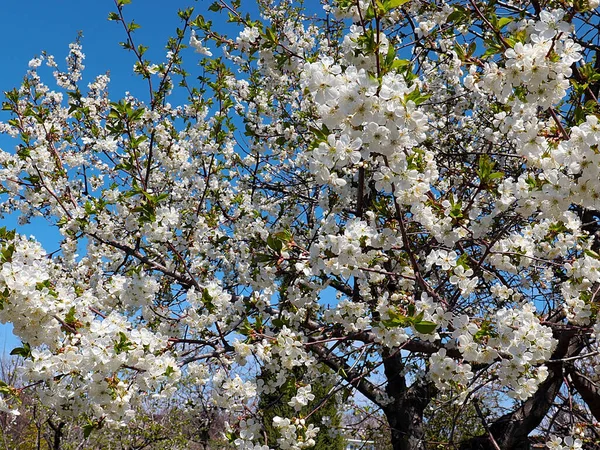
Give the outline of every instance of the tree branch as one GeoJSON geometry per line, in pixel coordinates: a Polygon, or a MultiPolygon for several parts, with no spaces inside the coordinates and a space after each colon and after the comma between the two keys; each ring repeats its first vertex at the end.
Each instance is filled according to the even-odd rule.
{"type": "Polygon", "coordinates": [[[590,411],[596,420],[600,421],[600,386],[589,379],[582,374],[573,367],[567,369],[567,372],[571,380],[573,386],[590,409],[590,411]]]}

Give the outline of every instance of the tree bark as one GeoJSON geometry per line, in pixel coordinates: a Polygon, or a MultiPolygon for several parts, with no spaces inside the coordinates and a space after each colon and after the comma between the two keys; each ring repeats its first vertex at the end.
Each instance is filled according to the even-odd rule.
{"type": "Polygon", "coordinates": [[[590,411],[596,420],[600,421],[600,387],[595,383],[573,368],[569,373],[573,386],[590,409],[590,411]]]}
{"type": "Polygon", "coordinates": [[[387,393],[393,402],[383,408],[386,417],[391,430],[391,438],[393,450],[425,450],[425,433],[423,419],[423,412],[434,394],[432,384],[425,380],[418,379],[408,388],[405,377],[401,374],[404,367],[401,360],[400,352],[394,355],[384,355],[384,363],[385,373],[388,381],[387,388],[387,393]]]}
{"type": "Polygon", "coordinates": [[[48,423],[50,427],[53,431],[54,432],[52,448],[54,450],[60,450],[63,431],[62,431],[65,425],[65,423],[63,422],[59,422],[57,426],[53,423],[51,419],[48,419],[47,423],[48,423]]]}

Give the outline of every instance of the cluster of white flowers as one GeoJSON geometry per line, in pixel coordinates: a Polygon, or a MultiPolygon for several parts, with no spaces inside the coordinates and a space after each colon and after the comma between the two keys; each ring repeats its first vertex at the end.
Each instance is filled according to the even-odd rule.
{"type": "Polygon", "coordinates": [[[283,418],[276,416],[273,420],[274,427],[277,428],[281,435],[277,442],[279,446],[282,450],[299,450],[313,447],[315,444],[315,438],[319,430],[320,429],[312,424],[307,426],[304,419],[295,419],[283,418]]]}
{"type": "Polygon", "coordinates": [[[437,388],[443,391],[453,389],[461,393],[466,392],[466,389],[474,375],[469,364],[465,363],[459,363],[454,359],[446,356],[446,349],[443,348],[429,358],[429,376],[434,382],[437,388]]]}
{"type": "Polygon", "coordinates": [[[61,344],[55,340],[60,336],[61,324],[53,316],[65,316],[70,308],[78,306],[85,310],[87,305],[75,301],[75,294],[66,287],[52,285],[51,281],[62,278],[59,267],[55,266],[46,257],[45,252],[39,243],[23,236],[17,235],[12,243],[3,245],[2,249],[5,256],[0,273],[0,289],[6,294],[3,300],[3,307],[0,311],[0,319],[5,322],[12,321],[16,332],[25,341],[32,345],[49,344],[54,348],[61,344]],[[52,345],[47,339],[54,336],[52,345]],[[18,322],[12,317],[19,317],[18,322]]]}
{"type": "Polygon", "coordinates": [[[466,360],[475,363],[491,364],[498,360],[497,366],[494,370],[503,386],[509,387],[508,395],[523,400],[528,399],[536,391],[539,384],[547,378],[548,370],[546,366],[540,365],[549,359],[556,345],[556,341],[553,337],[551,329],[541,324],[535,314],[535,307],[531,304],[521,304],[518,309],[501,309],[496,312],[493,322],[480,326],[472,321],[465,315],[455,317],[453,321],[453,336],[456,340],[460,351],[466,360]]]}
{"type": "MultiPolygon", "coordinates": [[[[376,53],[365,51],[364,42],[361,44],[361,39],[364,35],[364,30],[358,25],[354,24],[349,27],[348,33],[344,37],[342,44],[342,49],[344,52],[344,57],[348,64],[359,69],[371,70],[376,64],[376,53]]],[[[374,38],[379,42],[378,55],[385,55],[389,48],[389,42],[385,33],[381,32],[374,38]]]]}
{"type": "Polygon", "coordinates": [[[580,222],[573,213],[567,211],[557,220],[544,219],[534,225],[525,227],[518,233],[512,233],[507,237],[498,241],[493,247],[490,262],[500,270],[516,273],[531,266],[535,261],[550,260],[561,257],[567,257],[570,252],[581,247],[581,240],[584,236],[581,230],[580,222]]]}
{"type": "Polygon", "coordinates": [[[240,51],[248,51],[252,45],[254,45],[260,36],[260,33],[257,27],[246,27],[239,35],[236,42],[239,47],[240,51]]]}
{"type": "Polygon", "coordinates": [[[292,369],[293,367],[304,366],[308,367],[314,364],[314,358],[307,353],[298,335],[285,326],[284,326],[280,332],[275,336],[277,344],[272,346],[272,354],[277,355],[282,366],[287,369],[292,369]]]}
{"type": "Polygon", "coordinates": [[[328,136],[326,141],[319,144],[310,155],[310,167],[318,182],[328,184],[334,187],[344,187],[347,180],[339,180],[356,170],[359,160],[369,158],[376,169],[374,176],[378,188],[391,193],[393,184],[400,201],[409,204],[423,199],[430,185],[438,176],[432,153],[414,148],[425,139],[427,128],[427,117],[409,95],[413,94],[418,99],[419,87],[417,83],[409,87],[402,76],[394,72],[384,74],[380,85],[362,68],[350,64],[344,70],[330,58],[325,57],[317,62],[306,63],[301,74],[302,86],[310,92],[318,110],[323,125],[336,133],[328,136]]]}
{"type": "Polygon", "coordinates": [[[248,419],[246,420],[241,420],[239,426],[239,436],[233,441],[237,449],[244,450],[271,450],[269,446],[257,444],[253,441],[261,434],[261,423],[253,419],[248,419]]]}
{"type": "Polygon", "coordinates": [[[430,35],[432,30],[437,26],[440,27],[445,24],[449,15],[453,12],[453,7],[444,2],[440,2],[438,8],[433,9],[430,11],[425,11],[425,13],[418,16],[414,19],[418,26],[414,29],[418,37],[426,36],[430,35]]]}
{"type": "Polygon", "coordinates": [[[382,254],[375,247],[379,246],[382,236],[371,226],[367,222],[356,219],[346,222],[344,233],[340,235],[329,234],[320,237],[319,242],[311,247],[311,266],[315,274],[322,272],[348,277],[353,276],[361,277],[365,276],[361,268],[371,267],[371,262],[382,254]],[[331,257],[324,259],[321,255],[330,253],[331,257]],[[365,247],[372,247],[368,250],[362,251],[365,247]]]}
{"type": "Polygon", "coordinates": [[[292,398],[288,403],[288,405],[292,406],[297,412],[305,406],[307,406],[310,401],[314,400],[315,395],[311,393],[312,388],[311,385],[309,385],[298,388],[296,395],[292,397],[292,398]]]}
{"type": "MultiPolygon", "coordinates": [[[[568,78],[571,74],[571,64],[579,60],[581,47],[569,38],[571,29],[569,25],[561,20],[565,11],[559,10],[549,12],[545,11],[540,15],[540,21],[523,21],[519,25],[527,35],[528,42],[517,42],[505,51],[506,62],[502,68],[494,63],[487,64],[482,80],[475,86],[483,91],[493,93],[499,101],[506,103],[514,100],[515,95],[521,95],[525,101],[547,108],[559,102],[564,96],[569,85],[568,78]],[[515,89],[523,88],[525,92],[516,94],[515,89]]],[[[466,86],[472,85],[472,79],[466,79],[466,86]]]]}
{"type": "Polygon", "coordinates": [[[208,57],[212,56],[212,52],[206,47],[203,45],[202,41],[198,39],[196,34],[192,30],[192,33],[190,37],[190,45],[194,48],[196,52],[208,57]]]}
{"type": "Polygon", "coordinates": [[[351,332],[367,329],[370,325],[370,319],[368,316],[368,305],[361,302],[353,302],[348,300],[344,300],[338,303],[335,309],[327,311],[324,316],[328,322],[335,323],[342,325],[346,331],[351,332]]]}
{"type": "Polygon", "coordinates": [[[583,448],[583,443],[580,439],[569,436],[562,438],[558,436],[552,436],[551,440],[545,445],[550,450],[579,450],[583,448]]]}
{"type": "Polygon", "coordinates": [[[213,325],[220,319],[228,315],[233,306],[231,302],[232,298],[231,294],[225,291],[219,281],[209,281],[206,285],[201,286],[202,290],[198,292],[195,288],[189,289],[186,295],[186,299],[190,306],[186,310],[185,322],[194,327],[208,327],[213,325]]]}
{"type": "Polygon", "coordinates": [[[359,0],[356,2],[349,2],[349,6],[344,7],[340,5],[336,5],[332,10],[336,17],[342,19],[352,19],[352,21],[356,23],[360,21],[362,16],[363,12],[367,10],[370,5],[369,0],[359,0]]]}
{"type": "Polygon", "coordinates": [[[535,314],[535,307],[530,304],[524,304],[520,309],[510,310],[501,310],[496,314],[498,326],[497,330],[498,336],[491,338],[488,344],[493,347],[505,349],[510,357],[503,356],[496,371],[502,384],[511,388],[508,394],[521,400],[525,400],[535,393],[539,384],[547,378],[548,370],[546,366],[540,364],[549,359],[556,345],[556,341],[552,335],[552,330],[548,327],[541,325],[535,314]]]}
{"type": "Polygon", "coordinates": [[[82,79],[82,72],[85,67],[83,63],[85,56],[79,43],[71,43],[69,46],[70,50],[66,60],[69,69],[65,72],[59,71],[56,64],[52,58],[48,58],[47,63],[49,66],[58,69],[54,72],[54,76],[58,85],[63,88],[72,90],[76,89],[77,83],[82,79]]]}
{"type": "Polygon", "coordinates": [[[166,338],[145,328],[136,328],[119,313],[114,312],[105,317],[94,317],[93,308],[102,307],[97,295],[104,291],[106,305],[114,305],[120,301],[126,302],[134,309],[145,303],[157,290],[151,278],[137,277],[128,278],[114,277],[111,283],[96,292],[89,290],[78,295],[68,286],[72,280],[47,258],[39,243],[17,235],[12,244],[3,247],[6,260],[0,273],[0,288],[5,292],[0,318],[5,321],[10,319],[22,340],[33,346],[44,342],[46,350],[31,349],[32,357],[24,362],[22,373],[32,381],[53,380],[57,387],[69,390],[59,397],[51,391],[43,393],[48,404],[70,409],[76,415],[89,407],[84,398],[95,398],[94,408],[99,416],[104,416],[107,421],[122,420],[133,415],[132,384],[141,391],[170,395],[180,377],[179,363],[168,353],[160,353],[169,345],[166,338]],[[133,381],[128,375],[137,374],[133,381]]]}
{"type": "Polygon", "coordinates": [[[570,263],[565,263],[565,268],[571,279],[562,284],[561,289],[565,302],[563,306],[569,320],[576,324],[588,324],[593,317],[592,310],[592,306],[595,299],[595,290],[594,285],[600,281],[600,261],[598,258],[586,255],[570,263]]]}
{"type": "Polygon", "coordinates": [[[215,391],[211,397],[211,401],[217,406],[223,408],[234,411],[243,411],[245,404],[256,396],[257,391],[255,383],[249,380],[243,380],[239,375],[235,375],[232,379],[225,370],[220,370],[213,376],[212,381],[215,391]]]}
{"type": "Polygon", "coordinates": [[[463,296],[468,296],[476,287],[478,283],[478,277],[474,276],[474,271],[470,268],[465,268],[465,264],[457,264],[458,255],[455,251],[437,250],[432,250],[427,257],[425,264],[426,269],[430,269],[434,264],[451,273],[449,280],[451,284],[458,286],[463,296]]]}

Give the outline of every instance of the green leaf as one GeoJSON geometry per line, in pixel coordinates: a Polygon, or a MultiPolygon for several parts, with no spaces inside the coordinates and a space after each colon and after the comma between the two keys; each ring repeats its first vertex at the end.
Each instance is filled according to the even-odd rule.
{"type": "Polygon", "coordinates": [[[392,69],[396,56],[396,51],[394,47],[395,46],[389,46],[386,56],[384,60],[384,63],[386,70],[392,69]]]}
{"type": "Polygon", "coordinates": [[[411,326],[412,318],[403,315],[393,311],[391,311],[387,314],[390,316],[390,320],[382,320],[382,324],[388,328],[402,327],[406,327],[411,326]]]}
{"type": "Polygon", "coordinates": [[[131,33],[132,32],[142,27],[138,24],[133,21],[132,22],[128,24],[128,29],[131,33]]]}
{"type": "Polygon", "coordinates": [[[415,330],[420,333],[425,334],[432,334],[436,330],[438,326],[436,323],[429,321],[420,321],[422,322],[415,323],[414,326],[415,330]]]}
{"type": "Polygon", "coordinates": [[[492,181],[503,177],[505,173],[499,172],[492,172],[496,164],[488,155],[482,155],[479,159],[478,175],[480,179],[480,184],[482,188],[489,187],[492,181]]]}
{"type": "Polygon", "coordinates": [[[9,230],[5,227],[7,226],[4,226],[0,227],[0,240],[5,241],[12,241],[14,238],[16,234],[16,230],[9,230]]]}
{"type": "Polygon", "coordinates": [[[279,254],[283,248],[283,242],[275,237],[274,235],[270,235],[267,239],[267,243],[268,247],[269,247],[277,253],[279,254]]]}
{"type": "Polygon", "coordinates": [[[459,201],[457,202],[452,204],[449,214],[451,218],[455,219],[459,219],[463,217],[462,207],[462,203],[463,202],[459,201]]]}
{"type": "Polygon", "coordinates": [[[431,94],[422,94],[418,88],[414,88],[410,93],[406,94],[404,98],[404,102],[407,103],[412,100],[415,104],[416,105],[418,105],[424,102],[431,97],[431,94]]]}
{"type": "Polygon", "coordinates": [[[498,20],[498,28],[501,29],[510,23],[514,20],[512,17],[503,17],[498,20]]]}
{"type": "Polygon", "coordinates": [[[477,46],[475,42],[472,42],[468,45],[467,50],[467,56],[470,57],[475,53],[477,46]]]}
{"type": "Polygon", "coordinates": [[[91,435],[92,431],[96,428],[96,424],[90,423],[89,423],[83,426],[83,432],[84,438],[88,438],[91,435]]]}
{"type": "Polygon", "coordinates": [[[267,263],[272,261],[276,258],[273,255],[264,253],[257,253],[255,257],[255,261],[261,263],[267,263]]]}
{"type": "Polygon", "coordinates": [[[0,381],[0,394],[8,395],[12,395],[15,393],[14,392],[13,388],[6,383],[2,381],[0,381]]]}
{"type": "Polygon", "coordinates": [[[489,57],[500,53],[501,51],[501,47],[496,45],[492,46],[491,46],[483,53],[482,58],[484,58],[484,59],[489,57]]]}
{"type": "Polygon", "coordinates": [[[190,7],[184,10],[179,10],[178,12],[178,16],[183,20],[189,20],[191,17],[193,13],[194,9],[193,7],[190,7]]]}
{"type": "Polygon", "coordinates": [[[11,262],[12,260],[12,256],[15,250],[15,246],[12,243],[7,246],[2,248],[1,252],[0,253],[0,262],[4,263],[7,262],[11,262]]]}
{"type": "Polygon", "coordinates": [[[389,0],[385,2],[385,6],[388,10],[393,8],[397,8],[402,6],[410,1],[411,0],[389,0]]]}
{"type": "Polygon", "coordinates": [[[514,48],[515,45],[518,41],[514,38],[511,37],[507,37],[503,40],[511,47],[509,48],[514,48]]]}
{"type": "Polygon", "coordinates": [[[465,18],[467,14],[466,13],[463,9],[456,8],[447,18],[447,22],[459,22],[465,18]]]}
{"type": "Polygon", "coordinates": [[[406,59],[395,59],[392,65],[392,69],[404,69],[408,67],[411,67],[412,65],[411,61],[406,59]]]}
{"type": "Polygon", "coordinates": [[[454,47],[454,51],[456,52],[458,59],[462,60],[460,61],[464,60],[465,56],[465,51],[464,47],[460,44],[459,43],[455,43],[454,47]]]}
{"type": "Polygon", "coordinates": [[[265,31],[265,36],[268,41],[274,45],[276,45],[278,41],[278,40],[277,36],[272,28],[267,28],[265,31]]]}
{"type": "Polygon", "coordinates": [[[466,253],[462,253],[457,260],[456,264],[457,266],[461,266],[466,270],[467,270],[471,267],[468,265],[469,259],[469,255],[466,253]]]}
{"type": "Polygon", "coordinates": [[[135,345],[131,342],[128,339],[125,333],[124,332],[120,332],[118,333],[119,337],[119,341],[114,345],[115,353],[118,354],[125,352],[126,352],[135,348],[135,345]]]}
{"type": "Polygon", "coordinates": [[[68,312],[65,318],[65,323],[67,323],[69,325],[76,323],[75,313],[76,311],[75,307],[71,307],[68,312]]]}
{"type": "Polygon", "coordinates": [[[206,287],[202,292],[202,302],[207,309],[209,313],[213,313],[215,310],[215,306],[213,302],[213,298],[210,294],[208,289],[206,287]]]}
{"type": "Polygon", "coordinates": [[[398,319],[391,319],[389,320],[384,320],[383,319],[382,324],[387,328],[406,327],[410,325],[409,322],[410,321],[398,319]]]}
{"type": "Polygon", "coordinates": [[[107,117],[107,118],[112,119],[119,119],[119,113],[115,108],[111,109],[107,117]]]}
{"type": "Polygon", "coordinates": [[[497,337],[498,333],[496,332],[492,323],[488,320],[484,320],[481,324],[479,330],[474,334],[473,339],[476,342],[481,342],[487,340],[488,337],[497,337]]]}
{"type": "Polygon", "coordinates": [[[208,9],[210,10],[208,11],[219,12],[222,8],[222,6],[217,2],[213,2],[215,3],[212,3],[208,9]]]}
{"type": "Polygon", "coordinates": [[[273,319],[272,321],[272,325],[277,328],[281,328],[284,326],[289,326],[289,322],[285,320],[279,319],[273,319]]]}
{"type": "Polygon", "coordinates": [[[20,347],[14,348],[10,353],[10,355],[16,356],[20,356],[24,358],[27,358],[32,356],[31,352],[31,348],[29,344],[24,342],[22,347],[20,347]]]}
{"type": "Polygon", "coordinates": [[[293,239],[291,232],[288,230],[283,230],[285,231],[281,231],[274,234],[275,238],[285,243],[290,243],[293,239]]]}

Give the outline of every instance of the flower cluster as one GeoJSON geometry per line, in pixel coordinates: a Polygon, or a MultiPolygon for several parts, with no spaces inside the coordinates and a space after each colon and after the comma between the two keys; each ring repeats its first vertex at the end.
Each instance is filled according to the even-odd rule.
{"type": "MultiPolygon", "coordinates": [[[[357,168],[357,164],[361,159],[372,162],[375,170],[374,177],[378,188],[391,193],[393,183],[401,202],[409,204],[418,199],[422,199],[430,184],[438,175],[432,153],[416,148],[425,138],[428,127],[426,116],[414,101],[420,101],[418,84],[408,86],[403,77],[396,73],[385,73],[380,84],[375,82],[365,68],[358,67],[348,60],[344,69],[330,58],[324,58],[317,62],[305,64],[301,74],[302,87],[310,92],[323,125],[337,133],[328,136],[325,142],[320,143],[310,155],[310,167],[318,182],[344,188],[346,181],[337,181],[357,168]]],[[[355,38],[350,37],[348,41],[353,42],[355,38]]]]}
{"type": "Polygon", "coordinates": [[[453,359],[446,356],[446,349],[443,348],[429,358],[430,369],[429,370],[429,376],[435,384],[437,388],[443,391],[454,389],[460,392],[466,392],[466,389],[474,375],[469,364],[465,363],[460,363],[453,359]]]}
{"type": "Polygon", "coordinates": [[[314,437],[318,434],[319,428],[311,424],[306,426],[304,419],[295,419],[283,418],[276,416],[273,420],[273,425],[277,428],[281,435],[277,442],[280,448],[284,450],[299,450],[312,447],[315,445],[314,437]]]}
{"type": "Polygon", "coordinates": [[[562,438],[558,436],[553,436],[546,446],[549,450],[579,450],[583,448],[583,442],[579,439],[574,438],[569,436],[562,438]]]}

